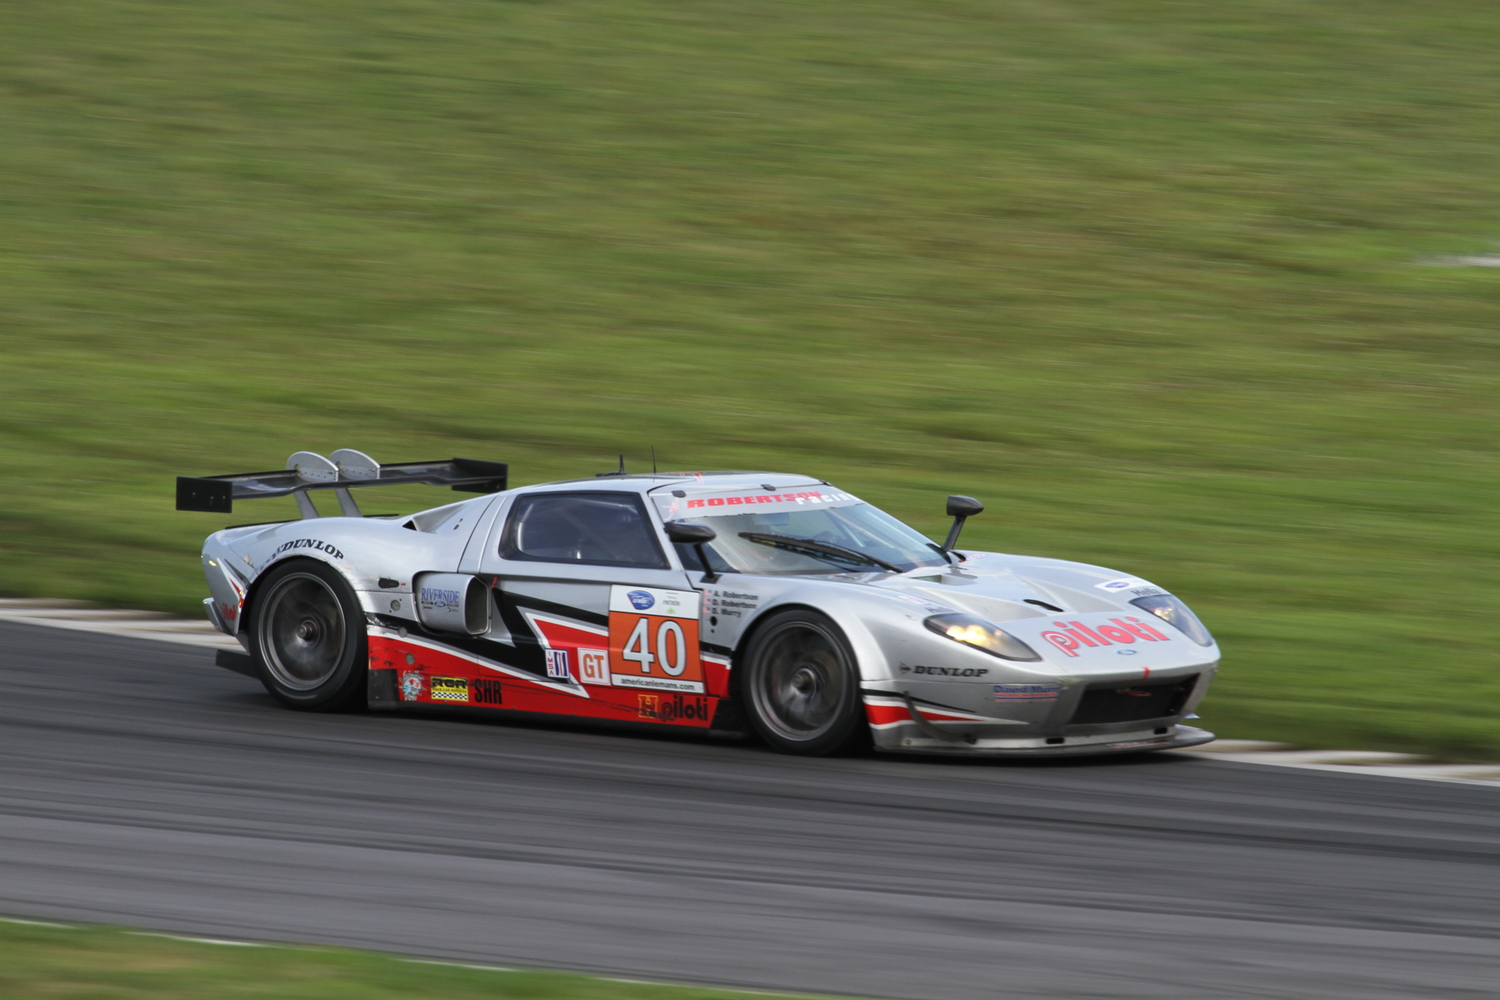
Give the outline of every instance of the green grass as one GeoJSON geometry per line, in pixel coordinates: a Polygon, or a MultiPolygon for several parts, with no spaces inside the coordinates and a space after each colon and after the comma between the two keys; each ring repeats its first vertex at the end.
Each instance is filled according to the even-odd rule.
{"type": "MultiPolygon", "coordinates": [[[[591,473],[657,451],[665,467],[777,469],[821,474],[935,533],[945,493],[976,494],[990,506],[966,531],[969,545],[1092,560],[1153,579],[1186,597],[1223,640],[1225,669],[1202,714],[1220,734],[1491,758],[1500,753],[1500,674],[1496,640],[1500,269],[1429,266],[1434,255],[1486,253],[1500,237],[1500,7],[1463,0],[1252,0],[1230,5],[1141,0],[908,0],[767,2],[596,0],[155,1],[8,3],[0,46],[0,589],[188,611],[202,592],[195,552],[216,518],[171,511],[171,476],[277,467],[292,450],[356,447],[391,461],[457,454],[511,461],[517,483],[591,473]]],[[[291,507],[268,504],[235,519],[263,520],[291,507]]]]}
{"type": "Polygon", "coordinates": [[[0,997],[33,1000],[173,1000],[413,1000],[744,1000],[745,993],[704,987],[625,982],[570,973],[526,970],[496,970],[405,960],[390,956],[339,949],[292,947],[241,947],[188,941],[101,927],[63,927],[0,922],[0,997]]]}

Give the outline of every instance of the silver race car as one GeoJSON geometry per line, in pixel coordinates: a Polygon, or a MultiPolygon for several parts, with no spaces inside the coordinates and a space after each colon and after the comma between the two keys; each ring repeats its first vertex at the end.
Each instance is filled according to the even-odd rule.
{"type": "Polygon", "coordinates": [[[308,710],[439,708],[550,715],[742,735],[752,731],[780,752],[821,756],[870,743],[879,750],[1022,756],[1137,752],[1202,744],[1213,734],[1184,724],[1212,681],[1220,653],[1211,635],[1180,599],[1145,580],[1085,563],[956,549],[963,522],[984,508],[970,497],[948,497],[953,526],[939,545],[888,514],[822,480],[769,472],[613,474],[510,489],[506,464],[459,459],[382,466],[360,452],[341,449],[328,458],[300,451],[283,471],[178,479],[177,509],[229,513],[235,500],[292,495],[302,511],[300,520],[226,528],[207,538],[202,559],[212,597],[204,602],[211,620],[247,651],[221,654],[220,664],[258,678],[285,705],[308,710]],[[351,491],[357,488],[422,482],[483,495],[409,515],[363,517],[351,491]],[[333,490],[342,516],[320,516],[308,492],[333,490]]]}

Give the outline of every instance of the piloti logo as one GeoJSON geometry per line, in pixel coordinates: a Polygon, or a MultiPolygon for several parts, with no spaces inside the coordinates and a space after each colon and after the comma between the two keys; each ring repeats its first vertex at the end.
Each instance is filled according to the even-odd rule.
{"type": "Polygon", "coordinates": [[[1093,647],[1117,644],[1132,644],[1138,639],[1151,642],[1171,641],[1170,637],[1131,615],[1123,619],[1111,619],[1111,624],[1088,627],[1077,621],[1071,622],[1055,621],[1054,625],[1062,631],[1043,631],[1040,636],[1071,657],[1076,657],[1081,646],[1093,647]]]}
{"type": "Polygon", "coordinates": [[[677,722],[685,720],[705,722],[709,721],[709,700],[703,697],[685,698],[680,694],[673,696],[639,695],[638,715],[639,719],[663,722],[677,722]]]}

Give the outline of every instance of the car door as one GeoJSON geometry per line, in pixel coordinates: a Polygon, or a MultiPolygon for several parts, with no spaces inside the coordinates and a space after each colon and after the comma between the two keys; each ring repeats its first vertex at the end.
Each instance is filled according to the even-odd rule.
{"type": "Polygon", "coordinates": [[[511,683],[506,708],[633,721],[707,725],[709,716],[698,637],[700,597],[673,560],[655,519],[637,492],[596,490],[545,490],[517,495],[495,530],[480,563],[481,574],[492,578],[496,618],[488,639],[505,647],[504,662],[530,676],[530,684],[511,683]]]}

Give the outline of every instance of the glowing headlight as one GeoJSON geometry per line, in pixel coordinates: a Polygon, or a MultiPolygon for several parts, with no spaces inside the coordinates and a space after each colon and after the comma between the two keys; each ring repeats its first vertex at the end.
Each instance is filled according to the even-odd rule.
{"type": "Polygon", "coordinates": [[[1159,617],[1174,626],[1199,645],[1208,646],[1214,643],[1212,636],[1201,622],[1180,599],[1171,595],[1162,594],[1134,599],[1132,604],[1159,617]]]}
{"type": "Polygon", "coordinates": [[[1037,661],[1042,659],[1031,647],[998,627],[982,619],[965,614],[949,613],[928,617],[924,623],[928,629],[953,640],[982,650],[1000,658],[1021,661],[1037,661]]]}

